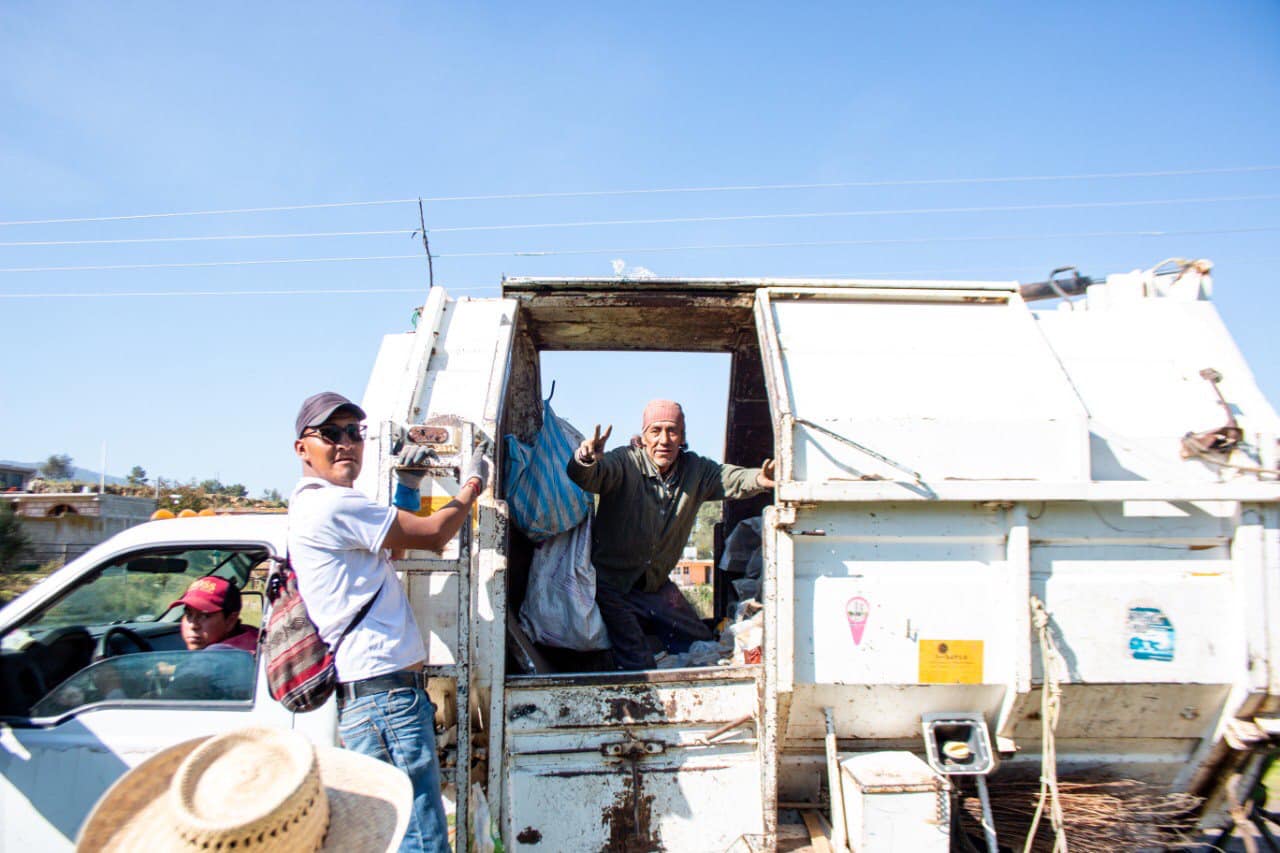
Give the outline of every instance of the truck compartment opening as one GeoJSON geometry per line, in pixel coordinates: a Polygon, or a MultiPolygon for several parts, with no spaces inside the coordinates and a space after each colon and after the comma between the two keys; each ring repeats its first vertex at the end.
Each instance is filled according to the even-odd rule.
{"type": "MultiPolygon", "coordinates": [[[[506,293],[520,298],[500,430],[528,443],[542,425],[542,400],[555,392],[550,404],[579,430],[589,435],[596,423],[614,426],[607,448],[625,446],[640,429],[640,411],[651,397],[667,397],[683,403],[691,425],[686,436],[692,451],[719,462],[755,468],[774,455],[773,433],[753,311],[755,289],[727,284],[690,294],[688,286],[664,288],[660,281],[635,282],[636,289],[602,295],[589,292],[590,285],[558,282],[556,288],[530,286],[527,291],[508,279],[506,293]],[[712,376],[712,383],[691,385],[687,378],[696,364],[698,376],[712,376]],[[570,370],[577,379],[573,388],[562,378],[570,370]],[[653,376],[670,375],[669,382],[653,381],[653,376]],[[592,376],[588,386],[583,388],[582,375],[592,376]]],[[[759,515],[772,498],[768,493],[741,500],[723,501],[712,539],[709,608],[703,614],[712,626],[728,615],[736,597],[732,576],[719,568],[725,539],[739,521],[759,515]]],[[[508,562],[508,613],[518,614],[527,588],[534,545],[512,525],[508,562]]],[[[607,655],[534,646],[537,671],[550,673],[595,672],[608,665],[607,655]]],[[[529,654],[518,654],[508,661],[509,674],[528,673],[529,654]]],[[[516,645],[524,643],[517,619],[510,619],[516,645]]]]}

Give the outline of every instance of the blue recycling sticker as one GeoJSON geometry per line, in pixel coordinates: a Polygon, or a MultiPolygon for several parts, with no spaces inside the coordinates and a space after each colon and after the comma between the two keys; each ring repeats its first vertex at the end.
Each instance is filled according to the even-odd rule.
{"type": "Polygon", "coordinates": [[[1171,621],[1159,608],[1142,606],[1129,607],[1127,622],[1127,628],[1129,635],[1129,648],[1132,659],[1139,660],[1170,662],[1174,660],[1176,645],[1175,630],[1171,621]]]}

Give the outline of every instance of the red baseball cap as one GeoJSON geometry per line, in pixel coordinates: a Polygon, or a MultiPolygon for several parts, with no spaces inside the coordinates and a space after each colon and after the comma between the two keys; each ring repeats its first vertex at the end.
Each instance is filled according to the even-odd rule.
{"type": "Polygon", "coordinates": [[[170,605],[170,607],[185,605],[206,613],[221,612],[238,612],[241,608],[241,596],[238,588],[226,579],[213,576],[206,576],[193,582],[182,597],[170,605]]]}

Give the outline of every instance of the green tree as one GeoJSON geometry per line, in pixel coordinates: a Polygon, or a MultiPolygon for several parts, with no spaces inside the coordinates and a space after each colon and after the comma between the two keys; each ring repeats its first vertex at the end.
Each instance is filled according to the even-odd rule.
{"type": "Polygon", "coordinates": [[[282,501],[282,496],[278,489],[271,488],[273,489],[264,489],[262,499],[264,500],[278,503],[282,501]]]}
{"type": "Polygon", "coordinates": [[[207,479],[200,482],[198,488],[209,494],[220,494],[224,489],[223,483],[216,479],[207,479]]]}
{"type": "Polygon", "coordinates": [[[67,480],[72,478],[74,470],[72,457],[66,454],[53,454],[40,466],[39,473],[47,479],[60,480],[67,480]]]}
{"type": "Polygon", "coordinates": [[[141,466],[135,465],[131,470],[127,476],[127,482],[131,485],[139,486],[144,485],[148,482],[147,472],[141,466]]]}
{"type": "Polygon", "coordinates": [[[237,483],[225,486],[222,490],[222,494],[232,497],[245,498],[248,494],[248,490],[244,485],[237,483]]]}
{"type": "Polygon", "coordinates": [[[187,508],[198,511],[211,505],[206,490],[195,484],[194,480],[187,484],[176,482],[170,482],[160,478],[159,483],[160,500],[159,506],[177,512],[187,508]]]}
{"type": "Polygon", "coordinates": [[[699,507],[689,544],[696,546],[698,559],[712,559],[714,548],[714,527],[722,518],[722,503],[718,501],[704,503],[699,507]]]}
{"type": "Polygon", "coordinates": [[[14,510],[13,502],[4,501],[0,506],[0,571],[15,568],[18,561],[29,548],[30,542],[14,510]]]}

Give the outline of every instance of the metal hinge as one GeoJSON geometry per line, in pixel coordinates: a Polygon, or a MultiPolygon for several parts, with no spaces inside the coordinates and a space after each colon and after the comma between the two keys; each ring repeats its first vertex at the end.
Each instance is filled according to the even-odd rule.
{"type": "Polygon", "coordinates": [[[665,752],[666,744],[660,741],[645,741],[632,739],[627,741],[601,744],[601,753],[606,757],[622,757],[627,758],[661,754],[665,752]]]}

